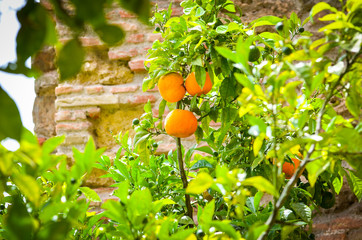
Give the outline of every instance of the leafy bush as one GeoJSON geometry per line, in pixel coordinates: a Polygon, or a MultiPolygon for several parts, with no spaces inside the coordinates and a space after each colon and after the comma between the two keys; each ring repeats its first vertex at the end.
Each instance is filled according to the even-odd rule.
{"type": "Polygon", "coordinates": [[[41,149],[29,134],[22,140],[21,149],[13,153],[1,147],[1,187],[7,194],[2,196],[1,236],[16,239],[46,238],[53,234],[54,238],[111,239],[314,239],[311,223],[315,212],[322,208],[331,208],[335,202],[335,195],[339,194],[345,177],[359,201],[362,197],[361,124],[361,50],[362,34],[360,22],[362,3],[350,0],[339,10],[323,2],[314,6],[309,17],[303,21],[293,12],[289,18],[265,16],[247,24],[242,23],[236,8],[230,0],[198,1],[186,0],[181,3],[185,15],[171,18],[171,9],[156,12],[151,20],[164,37],[164,41],[155,41],[148,55],[147,68],[150,76],[144,80],[143,90],[151,89],[156,85],[160,77],[170,72],[178,72],[185,78],[194,71],[198,85],[203,86],[206,72],[210,75],[214,87],[208,94],[194,97],[187,95],[177,103],[160,102],[158,117],[153,116],[151,103],[146,104],[144,114],[133,122],[136,134],[132,140],[127,133],[121,133],[115,138],[121,146],[114,159],[101,155],[102,150],[95,150],[91,139],[83,153],[74,152],[75,164],[68,172],[64,157],[50,154],[62,139],[58,138],[48,140],[41,149]],[[166,154],[156,155],[158,145],[153,138],[164,133],[162,122],[166,107],[191,110],[197,116],[199,125],[195,133],[198,144],[185,150],[180,139],[176,138],[177,149],[166,154]],[[114,194],[119,200],[109,200],[102,204],[102,213],[88,212],[85,200],[79,200],[78,188],[92,201],[99,201],[98,196],[90,189],[81,187],[81,179],[97,159],[99,168],[108,172],[105,176],[114,178],[114,194]],[[329,23],[319,30],[325,36],[316,39],[304,26],[324,9],[330,13],[319,19],[329,23]],[[344,102],[351,116],[342,116],[333,109],[335,101],[344,102]],[[269,31],[258,33],[255,29],[261,26],[269,26],[269,31]]]}

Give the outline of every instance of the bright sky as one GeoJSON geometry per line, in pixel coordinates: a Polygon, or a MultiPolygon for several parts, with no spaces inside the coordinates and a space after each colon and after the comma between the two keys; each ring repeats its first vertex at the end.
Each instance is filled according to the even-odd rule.
{"type": "MultiPolygon", "coordinates": [[[[23,124],[26,128],[33,132],[34,126],[32,114],[33,105],[35,97],[34,84],[34,79],[26,77],[22,75],[8,74],[0,71],[0,86],[11,96],[18,106],[23,124]]],[[[16,35],[20,27],[16,17],[16,9],[18,9],[24,5],[24,0],[0,0],[0,66],[6,65],[8,62],[12,62],[16,60],[16,54],[15,50],[16,46],[16,35]]],[[[11,140],[6,140],[1,143],[10,150],[15,150],[18,146],[18,142],[11,140]]]]}

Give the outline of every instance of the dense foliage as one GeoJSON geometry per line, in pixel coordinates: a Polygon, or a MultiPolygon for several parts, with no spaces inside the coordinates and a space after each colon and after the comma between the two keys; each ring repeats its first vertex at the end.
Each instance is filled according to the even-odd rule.
{"type": "Polygon", "coordinates": [[[41,149],[27,132],[22,139],[21,149],[12,153],[1,147],[1,158],[6,160],[0,163],[2,195],[1,199],[1,237],[17,239],[45,239],[53,232],[54,238],[101,239],[314,239],[311,225],[315,214],[322,208],[332,208],[345,178],[358,199],[362,199],[361,76],[362,72],[361,51],[362,38],[361,19],[362,3],[350,0],[339,10],[323,2],[314,6],[309,17],[302,22],[294,12],[287,18],[265,16],[247,24],[242,23],[238,10],[230,0],[186,0],[181,3],[185,15],[171,18],[171,9],[156,12],[151,21],[163,35],[164,41],[155,41],[149,52],[147,66],[149,77],[144,80],[143,90],[153,88],[161,76],[171,72],[179,72],[184,78],[194,71],[199,85],[203,86],[207,71],[213,83],[211,93],[192,97],[187,95],[178,103],[160,102],[158,117],[153,116],[151,103],[146,104],[141,118],[132,121],[136,134],[132,140],[126,131],[115,137],[121,148],[114,159],[101,155],[102,150],[96,150],[91,139],[83,153],[74,150],[75,165],[67,172],[64,158],[50,154],[62,138],[49,139],[41,149]],[[165,133],[161,121],[166,108],[170,110],[177,108],[188,109],[197,116],[199,125],[195,134],[198,144],[185,150],[180,139],[176,139],[177,149],[166,154],[156,155],[158,144],[152,137],[165,133]],[[115,195],[120,201],[109,200],[102,204],[100,213],[91,212],[82,199],[78,199],[78,189],[90,200],[99,201],[98,196],[90,189],[81,187],[82,177],[93,165],[98,157],[97,167],[106,171],[115,181],[115,195]],[[304,25],[324,9],[329,13],[318,19],[327,22],[319,31],[325,35],[321,38],[314,38],[304,25]],[[349,118],[339,115],[333,108],[334,102],[344,102],[350,114],[349,118]],[[269,31],[257,32],[259,26],[268,26],[269,31]],[[287,162],[292,167],[289,173],[284,167],[287,162]]]}

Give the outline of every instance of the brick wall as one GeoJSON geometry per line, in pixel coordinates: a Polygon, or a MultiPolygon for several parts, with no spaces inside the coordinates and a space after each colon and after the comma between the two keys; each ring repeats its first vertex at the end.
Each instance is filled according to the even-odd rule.
{"type": "MultiPolygon", "coordinates": [[[[134,15],[115,5],[106,10],[106,16],[109,22],[120,26],[126,31],[126,38],[122,45],[114,47],[107,47],[90,31],[81,37],[81,41],[87,52],[86,59],[82,70],[75,78],[63,83],[59,83],[57,70],[54,63],[55,51],[50,47],[44,49],[33,59],[33,63],[45,73],[36,82],[35,86],[37,95],[34,106],[33,114],[35,125],[35,131],[41,141],[56,135],[66,135],[65,142],[58,148],[58,153],[65,154],[71,158],[72,152],[72,146],[82,150],[89,137],[93,136],[98,147],[107,147],[106,154],[112,157],[118,149],[112,135],[129,130],[133,134],[131,124],[133,118],[138,117],[143,113],[143,105],[149,100],[153,103],[155,115],[158,111],[157,106],[161,98],[156,89],[142,93],[142,80],[147,74],[144,67],[144,62],[147,50],[152,46],[152,42],[157,39],[161,40],[161,35],[153,32],[153,27],[146,26],[140,23],[134,15]]],[[[362,239],[362,206],[351,193],[348,187],[344,187],[335,207],[331,210],[318,213],[313,226],[317,239],[347,239],[352,240],[362,239]]],[[[319,0],[241,0],[236,2],[242,7],[244,21],[248,22],[258,17],[266,15],[289,16],[293,10],[303,19],[307,16],[311,8],[319,0]]],[[[108,178],[96,178],[104,174],[96,169],[86,183],[97,191],[103,199],[108,199],[113,189],[108,187],[113,182],[108,178]]],[[[167,152],[175,147],[174,142],[168,136],[161,136],[157,140],[162,142],[159,147],[158,152],[167,152]]],[[[58,33],[61,41],[65,41],[70,38],[70,32],[65,26],[57,22],[58,33]]],[[[173,16],[182,15],[182,10],[179,4],[182,0],[171,0],[173,4],[173,16]]],[[[159,8],[166,9],[171,1],[165,0],[152,1],[158,4],[159,8]]],[[[187,146],[193,145],[193,137],[182,141],[187,146]]],[[[52,12],[51,8],[46,0],[40,1],[52,12]]],[[[336,5],[337,0],[325,1],[336,5]]],[[[307,26],[313,29],[318,28],[318,23],[314,26],[307,26]]]]}

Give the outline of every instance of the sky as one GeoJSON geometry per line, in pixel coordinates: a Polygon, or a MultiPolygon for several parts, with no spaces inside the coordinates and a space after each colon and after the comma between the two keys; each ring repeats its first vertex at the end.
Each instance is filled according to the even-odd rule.
{"type": "MultiPolygon", "coordinates": [[[[23,75],[15,74],[10,74],[0,71],[0,85],[13,99],[18,106],[23,124],[26,128],[33,132],[34,126],[32,115],[32,111],[35,97],[34,82],[34,78],[28,78],[23,75]]],[[[16,60],[16,54],[15,50],[16,46],[16,36],[20,26],[16,17],[16,10],[23,6],[25,2],[24,0],[0,0],[0,66],[7,65],[8,62],[12,62],[16,60]]],[[[10,150],[14,150],[18,147],[18,143],[13,140],[6,140],[1,143],[10,150]]]]}

